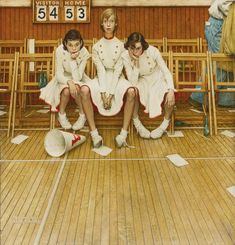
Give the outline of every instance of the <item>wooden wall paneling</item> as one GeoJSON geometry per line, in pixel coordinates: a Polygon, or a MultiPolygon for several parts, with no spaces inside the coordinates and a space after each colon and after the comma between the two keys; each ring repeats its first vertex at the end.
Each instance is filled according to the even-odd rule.
{"type": "Polygon", "coordinates": [[[6,13],[3,19],[5,20],[5,23],[4,23],[6,27],[5,39],[9,39],[7,40],[11,39],[10,35],[11,29],[11,17],[10,8],[6,8],[6,13]]]}
{"type": "Polygon", "coordinates": [[[121,26],[120,25],[119,30],[122,30],[123,36],[123,37],[127,36],[126,37],[129,35],[130,31],[130,29],[128,28],[129,22],[128,24],[129,19],[128,16],[130,15],[129,10],[127,12],[127,10],[123,12],[123,26],[121,26]]]}
{"type": "Polygon", "coordinates": [[[165,26],[167,29],[167,33],[168,35],[167,34],[168,38],[169,38],[173,36],[172,34],[174,27],[174,25],[172,19],[172,9],[170,8],[168,8],[166,9],[167,13],[168,22],[166,26],[165,26]]]}
{"type": "Polygon", "coordinates": [[[159,20],[162,20],[162,15],[163,17],[162,11],[163,13],[163,9],[162,7],[160,8],[156,8],[156,9],[158,13],[158,18],[156,18],[157,27],[159,28],[155,29],[159,31],[156,33],[156,37],[152,37],[158,39],[162,37],[163,37],[163,25],[162,21],[159,20]]]}
{"type": "MultiPolygon", "coordinates": [[[[204,17],[202,12],[202,8],[199,8],[198,14],[199,18],[199,22],[203,23],[204,17]]],[[[202,36],[201,33],[201,29],[203,28],[199,28],[199,34],[200,38],[202,36]]]]}
{"type": "Polygon", "coordinates": [[[151,23],[148,22],[150,21],[146,22],[146,17],[145,12],[143,8],[141,8],[140,13],[140,19],[142,24],[143,30],[142,32],[146,39],[147,37],[148,39],[148,27],[151,23]]]}
{"type": "MultiPolygon", "coordinates": [[[[188,30],[192,29],[190,22],[190,11],[189,11],[186,9],[184,21],[185,21],[185,26],[186,30],[188,30]]],[[[187,35],[186,36],[187,38],[187,35]]],[[[191,35],[190,36],[191,38],[191,35]]]]}
{"type": "Polygon", "coordinates": [[[154,22],[153,9],[149,8],[151,9],[146,9],[145,7],[145,18],[148,18],[148,22],[149,34],[148,34],[149,36],[154,33],[154,22]]]}
{"type": "Polygon", "coordinates": [[[176,38],[180,38],[181,28],[180,20],[181,16],[181,12],[183,12],[179,10],[181,9],[179,8],[176,9],[177,16],[177,20],[176,24],[177,28],[176,34],[176,38]]]}
{"type": "Polygon", "coordinates": [[[3,39],[4,34],[6,30],[5,29],[5,25],[1,24],[3,23],[3,17],[4,19],[3,12],[3,8],[0,8],[0,39],[3,39]]]}
{"type": "Polygon", "coordinates": [[[136,15],[138,19],[136,20],[132,20],[136,23],[135,30],[136,31],[138,31],[144,35],[145,33],[145,24],[146,24],[143,18],[142,9],[143,8],[137,8],[136,11],[136,15]]]}
{"type": "MultiPolygon", "coordinates": [[[[24,31],[28,22],[29,21],[25,19],[27,18],[25,17],[20,18],[18,17],[18,27],[20,30],[19,34],[19,38],[17,39],[22,40],[25,38],[26,38],[25,31],[24,31]]],[[[21,16],[21,11],[19,8],[18,16],[20,16],[21,16]]]]}
{"type": "MultiPolygon", "coordinates": [[[[129,27],[129,31],[126,36],[128,36],[128,35],[136,30],[136,29],[135,25],[137,21],[138,22],[137,18],[136,20],[135,12],[135,8],[130,8],[130,18],[129,27]]],[[[144,19],[144,14],[143,17],[144,19]]]]}
{"type": "Polygon", "coordinates": [[[56,36],[57,30],[58,23],[57,25],[56,23],[53,29],[53,26],[51,26],[51,34],[52,36],[56,36]]]}
{"type": "MultiPolygon", "coordinates": [[[[87,38],[89,36],[93,35],[93,26],[89,24],[87,24],[88,33],[87,37],[84,38],[87,38]]],[[[92,12],[92,7],[90,13],[90,18],[94,18],[93,17],[92,13],[93,14],[92,12]]]]}
{"type": "MultiPolygon", "coordinates": [[[[154,38],[159,39],[163,37],[174,38],[189,38],[204,37],[204,23],[208,16],[208,7],[126,7],[118,7],[117,12],[119,19],[119,27],[116,35],[120,38],[127,37],[132,31],[140,31],[147,38],[153,39],[154,38]]],[[[32,9],[26,7],[16,8],[4,7],[0,8],[1,14],[0,19],[1,21],[0,26],[1,30],[0,34],[0,38],[4,40],[10,39],[15,40],[21,40],[25,38],[46,39],[50,40],[60,38],[64,36],[65,32],[72,28],[78,28],[85,39],[99,38],[102,36],[102,32],[99,27],[99,18],[101,13],[106,7],[91,7],[91,22],[86,24],[32,24],[32,9]]]]}
{"type": "Polygon", "coordinates": [[[176,12],[172,10],[171,13],[171,29],[172,27],[171,32],[171,37],[175,37],[176,35],[176,29],[177,17],[176,12]]]}
{"type": "Polygon", "coordinates": [[[200,23],[200,8],[196,8],[192,10],[194,10],[195,20],[194,18],[195,22],[194,23],[196,31],[195,29],[195,37],[198,37],[200,34],[200,29],[199,31],[200,28],[198,24],[196,23],[200,23]]]}
{"type": "Polygon", "coordinates": [[[150,34],[151,36],[153,32],[153,35],[155,33],[154,26],[154,9],[152,9],[154,8],[150,9],[150,17],[151,27],[150,34]]]}
{"type": "MultiPolygon", "coordinates": [[[[141,15],[141,11],[139,7],[135,8],[134,9],[134,18],[132,20],[133,25],[134,23],[133,27],[135,27],[131,29],[131,32],[140,32],[144,34],[144,30],[145,26],[147,23],[145,23],[145,21],[146,17],[144,13],[144,18],[145,18],[144,20],[142,16],[141,15]],[[141,23],[143,23],[143,31],[141,31],[141,27],[140,29],[141,23]]],[[[130,35],[130,33],[126,33],[128,34],[126,36],[130,35]]],[[[147,24],[151,25],[150,23],[147,24]]]]}
{"type": "Polygon", "coordinates": [[[183,13],[181,13],[181,20],[182,30],[182,34],[181,38],[187,38],[186,34],[187,32],[185,19],[186,13],[187,11],[185,7],[183,9],[183,13]]]}
{"type": "MultiPolygon", "coordinates": [[[[97,14],[94,10],[94,8],[91,8],[91,21],[94,20],[92,21],[97,23],[98,19],[97,18],[97,14]]],[[[90,28],[91,32],[89,33],[89,37],[93,37],[91,38],[95,37],[94,33],[95,35],[95,26],[93,25],[92,24],[90,28]]]]}
{"type": "Polygon", "coordinates": [[[130,27],[130,31],[128,32],[126,36],[127,36],[131,33],[135,31],[135,25],[136,23],[134,22],[138,21],[136,18],[135,14],[135,10],[134,8],[130,8],[130,12],[129,23],[128,23],[130,27]]]}
{"type": "Polygon", "coordinates": [[[135,13],[135,9],[131,8],[129,8],[129,13],[128,20],[126,24],[128,25],[129,30],[126,34],[127,37],[130,33],[134,32],[135,28],[135,24],[137,23],[134,23],[139,21],[136,19],[135,13]]]}
{"type": "Polygon", "coordinates": [[[89,32],[89,28],[90,24],[89,25],[88,23],[84,25],[84,30],[85,28],[84,32],[86,37],[90,36],[92,34],[89,32]]]}
{"type": "Polygon", "coordinates": [[[190,36],[192,36],[192,38],[197,36],[196,28],[198,28],[195,26],[199,24],[195,21],[195,12],[194,10],[196,9],[192,8],[194,9],[190,9],[190,26],[192,26],[194,27],[190,29],[190,36]]]}
{"type": "Polygon", "coordinates": [[[204,35],[204,31],[205,21],[207,21],[207,14],[204,10],[204,8],[200,7],[200,22],[202,23],[203,27],[204,28],[200,28],[200,37],[203,37],[204,35]]]}
{"type": "Polygon", "coordinates": [[[10,20],[10,26],[14,26],[14,28],[10,28],[10,39],[12,39],[12,37],[15,37],[13,36],[18,34],[15,32],[15,20],[17,17],[17,16],[13,14],[15,14],[15,10],[12,8],[9,9],[10,13],[10,17],[11,15],[10,20]]]}
{"type": "Polygon", "coordinates": [[[123,13],[125,20],[124,28],[122,27],[120,27],[120,29],[122,28],[125,36],[128,36],[131,30],[130,29],[130,17],[129,19],[130,15],[130,8],[128,8],[127,11],[126,11],[123,13]]]}
{"type": "MultiPolygon", "coordinates": [[[[101,14],[104,10],[106,8],[98,8],[97,17],[97,21],[95,24],[93,21],[95,32],[94,38],[95,37],[99,39],[102,37],[102,31],[100,27],[100,18],[101,14]]],[[[96,11],[96,9],[93,10],[96,11]]],[[[121,28],[121,26],[118,27],[121,28]]],[[[119,17],[120,19],[120,16],[119,17]]]]}
{"type": "Polygon", "coordinates": [[[163,7],[163,13],[162,20],[159,20],[162,22],[163,28],[163,34],[162,32],[163,37],[168,37],[167,28],[167,26],[169,22],[168,17],[166,11],[168,9],[163,7]]]}
{"type": "Polygon", "coordinates": [[[121,29],[120,27],[124,25],[123,17],[122,19],[123,13],[122,8],[117,8],[118,23],[118,28],[116,33],[117,37],[122,37],[124,35],[122,27],[121,29]]]}
{"type": "Polygon", "coordinates": [[[95,24],[91,25],[93,26],[93,35],[92,33],[93,37],[99,38],[97,37],[99,37],[97,32],[97,28],[99,28],[99,13],[97,9],[95,12],[94,8],[91,9],[94,11],[92,11],[94,14],[94,21],[93,19],[92,23],[96,23],[96,26],[95,24]]]}
{"type": "Polygon", "coordinates": [[[200,29],[201,33],[200,31],[200,37],[203,37],[204,35],[204,26],[205,20],[206,22],[208,18],[207,14],[208,13],[203,10],[205,9],[201,7],[200,10],[200,21],[203,25],[203,28],[200,29]]]}
{"type": "MultiPolygon", "coordinates": [[[[18,7],[16,10],[16,13],[14,17],[15,17],[14,26],[15,24],[15,29],[13,29],[17,32],[17,36],[19,36],[19,39],[23,40],[25,38],[20,36],[22,36],[22,20],[19,20],[20,13],[20,9],[18,7]]],[[[15,35],[14,33],[13,37],[15,35]]]]}
{"type": "Polygon", "coordinates": [[[153,28],[153,36],[154,34],[153,39],[155,35],[156,37],[156,39],[158,34],[158,30],[157,27],[158,29],[157,22],[158,16],[156,15],[157,13],[156,9],[154,7],[153,12],[153,24],[152,22],[153,28]]]}
{"type": "MultiPolygon", "coordinates": [[[[31,25],[28,19],[27,20],[27,16],[28,12],[26,8],[23,12],[23,10],[21,7],[19,14],[20,16],[23,15],[21,16],[23,17],[19,17],[20,21],[19,22],[21,26],[21,30],[19,39],[29,38],[28,37],[28,33],[27,35],[26,29],[27,31],[30,25],[31,25]]],[[[16,37],[13,39],[17,39],[16,37]]]]}

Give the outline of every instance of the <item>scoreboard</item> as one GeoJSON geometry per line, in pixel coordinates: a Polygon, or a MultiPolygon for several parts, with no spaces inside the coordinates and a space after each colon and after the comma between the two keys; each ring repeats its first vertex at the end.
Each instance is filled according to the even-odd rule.
{"type": "Polygon", "coordinates": [[[33,0],[33,18],[34,18],[33,22],[36,23],[89,23],[90,21],[90,0],[49,0],[51,1],[43,0],[33,0]]]}

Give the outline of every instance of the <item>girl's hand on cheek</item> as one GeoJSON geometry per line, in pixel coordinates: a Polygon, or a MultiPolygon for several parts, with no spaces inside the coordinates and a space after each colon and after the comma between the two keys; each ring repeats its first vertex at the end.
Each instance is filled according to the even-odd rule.
{"type": "Polygon", "coordinates": [[[71,57],[72,59],[76,59],[78,57],[79,53],[79,51],[78,51],[74,53],[71,53],[71,57]]]}

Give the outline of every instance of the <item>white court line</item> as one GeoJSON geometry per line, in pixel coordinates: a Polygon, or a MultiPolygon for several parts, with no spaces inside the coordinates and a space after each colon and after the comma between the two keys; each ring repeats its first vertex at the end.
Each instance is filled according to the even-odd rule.
{"type": "MultiPolygon", "coordinates": [[[[143,160],[147,161],[160,160],[169,160],[165,157],[154,157],[150,158],[88,158],[70,159],[66,159],[66,162],[72,162],[91,161],[134,161],[138,161],[143,160]]],[[[12,160],[8,159],[10,160],[0,160],[0,163],[21,163],[40,162],[48,162],[53,164],[54,163],[63,161],[60,159],[56,160],[58,159],[42,160],[43,159],[35,160],[26,160],[22,159],[12,160]]],[[[216,160],[231,159],[235,159],[235,156],[216,156],[212,157],[184,157],[184,159],[191,160],[216,160]]]]}
{"type": "Polygon", "coordinates": [[[56,192],[61,178],[66,161],[68,154],[68,152],[67,152],[64,158],[58,174],[54,184],[52,192],[50,197],[48,201],[48,204],[43,217],[40,224],[39,229],[37,233],[36,237],[33,244],[36,245],[38,245],[40,241],[45,225],[51,208],[56,192]]]}

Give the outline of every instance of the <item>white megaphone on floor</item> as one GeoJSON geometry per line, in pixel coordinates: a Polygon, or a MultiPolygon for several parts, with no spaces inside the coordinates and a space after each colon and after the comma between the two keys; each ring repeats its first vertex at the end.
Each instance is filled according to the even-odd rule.
{"type": "Polygon", "coordinates": [[[46,136],[44,141],[44,145],[45,149],[50,156],[55,157],[59,157],[63,155],[65,153],[69,151],[79,145],[86,141],[86,137],[85,136],[71,133],[62,131],[60,130],[54,129],[50,131],[49,131],[46,136]]]}

